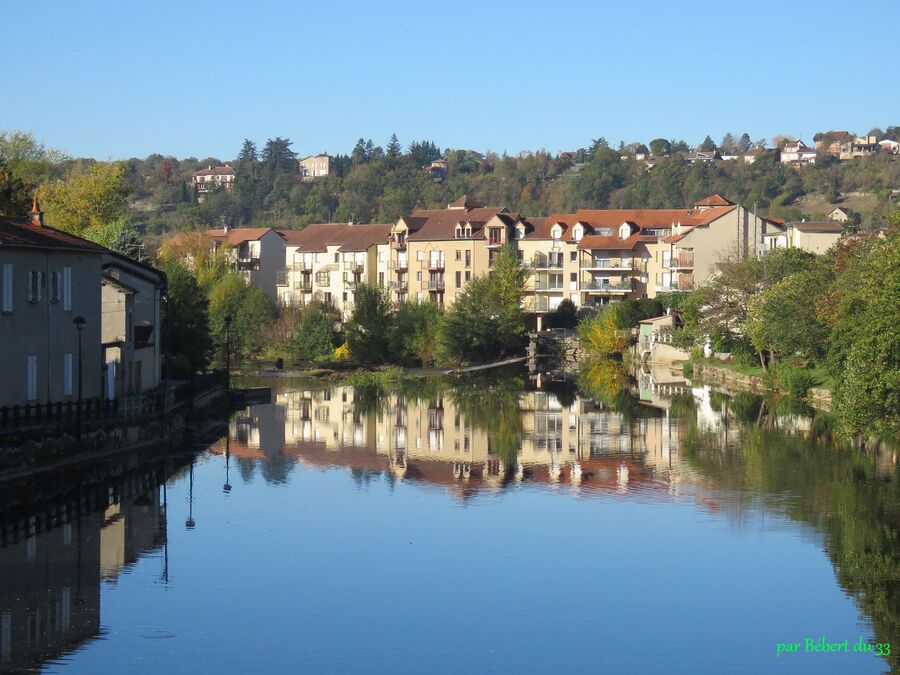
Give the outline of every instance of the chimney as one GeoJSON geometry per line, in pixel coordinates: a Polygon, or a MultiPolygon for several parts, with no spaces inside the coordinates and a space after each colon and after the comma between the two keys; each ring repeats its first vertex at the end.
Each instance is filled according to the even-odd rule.
{"type": "Polygon", "coordinates": [[[38,200],[36,195],[34,195],[32,209],[30,213],[31,224],[38,227],[43,227],[43,214],[39,206],[38,200]]]}
{"type": "Polygon", "coordinates": [[[228,224],[224,224],[223,228],[223,232],[227,234],[229,231],[229,226],[228,224]]]}

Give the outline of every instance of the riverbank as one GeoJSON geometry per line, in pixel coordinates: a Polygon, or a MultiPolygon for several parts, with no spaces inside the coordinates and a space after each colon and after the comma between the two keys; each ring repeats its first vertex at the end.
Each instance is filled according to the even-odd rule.
{"type": "MultiPolygon", "coordinates": [[[[788,396],[792,395],[780,387],[763,370],[707,359],[672,364],[673,369],[679,370],[686,379],[698,379],[708,384],[721,385],[727,388],[759,394],[764,394],[773,392],[788,396]]],[[[822,387],[810,387],[803,400],[814,408],[827,412],[832,411],[832,390],[822,387]]]]}

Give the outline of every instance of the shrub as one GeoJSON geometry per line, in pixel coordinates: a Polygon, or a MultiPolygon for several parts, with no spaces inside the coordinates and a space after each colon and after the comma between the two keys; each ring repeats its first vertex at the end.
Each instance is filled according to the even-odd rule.
{"type": "Polygon", "coordinates": [[[334,350],[333,357],[335,361],[345,361],[349,360],[350,356],[350,352],[348,344],[345,342],[334,350]]]}
{"type": "Polygon", "coordinates": [[[625,350],[626,340],[618,329],[617,319],[615,311],[608,307],[597,314],[586,318],[579,323],[577,329],[578,338],[583,348],[595,355],[607,356],[614,354],[620,354],[625,350]]]}
{"type": "Polygon", "coordinates": [[[683,376],[688,379],[691,379],[693,376],[693,362],[688,361],[683,364],[682,369],[683,376]]]}
{"type": "Polygon", "coordinates": [[[795,398],[804,398],[808,395],[809,388],[815,384],[815,379],[808,369],[792,361],[787,361],[779,364],[777,371],[777,378],[779,387],[790,395],[795,398]]]}
{"type": "Polygon", "coordinates": [[[298,360],[312,362],[326,359],[333,354],[333,321],[318,308],[311,308],[305,312],[298,328],[291,341],[291,347],[298,360]]]}

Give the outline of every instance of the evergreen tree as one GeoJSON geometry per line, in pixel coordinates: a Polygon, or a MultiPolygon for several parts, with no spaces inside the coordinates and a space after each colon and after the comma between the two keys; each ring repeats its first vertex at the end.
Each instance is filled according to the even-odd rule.
{"type": "Polygon", "coordinates": [[[698,149],[700,151],[707,152],[711,152],[717,149],[715,142],[708,134],[700,145],[698,149]]]}
{"type": "Polygon", "coordinates": [[[399,157],[402,153],[402,147],[395,133],[391,137],[387,146],[386,155],[390,158],[394,159],[399,157]]]}

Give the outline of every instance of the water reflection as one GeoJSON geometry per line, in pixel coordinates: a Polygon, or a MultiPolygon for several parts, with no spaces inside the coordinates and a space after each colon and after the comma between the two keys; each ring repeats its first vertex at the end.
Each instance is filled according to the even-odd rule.
{"type": "Polygon", "coordinates": [[[0,495],[0,571],[0,673],[32,670],[75,649],[101,635],[101,585],[115,584],[120,575],[142,556],[165,547],[166,532],[163,478],[175,469],[171,465],[168,472],[156,457],[137,461],[133,454],[51,476],[4,483],[0,495]]]}

